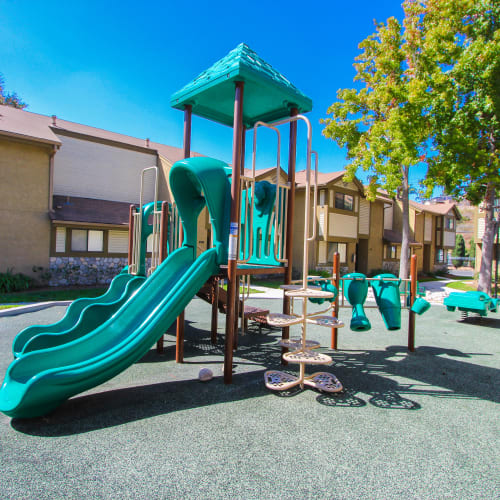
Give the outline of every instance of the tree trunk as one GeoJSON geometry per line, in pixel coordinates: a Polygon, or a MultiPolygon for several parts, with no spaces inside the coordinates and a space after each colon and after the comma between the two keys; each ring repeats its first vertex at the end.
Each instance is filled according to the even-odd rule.
{"type": "Polygon", "coordinates": [[[485,219],[485,228],[482,240],[482,250],[481,261],[478,284],[478,290],[490,294],[491,290],[492,264],[494,239],[495,237],[496,222],[493,216],[494,216],[493,210],[495,195],[495,190],[493,184],[491,183],[488,185],[484,201],[485,219]]]}
{"type": "Polygon", "coordinates": [[[408,258],[409,254],[410,231],[409,220],[409,185],[407,172],[403,177],[402,190],[402,239],[400,261],[399,279],[407,279],[409,274],[409,262],[408,258]]]}

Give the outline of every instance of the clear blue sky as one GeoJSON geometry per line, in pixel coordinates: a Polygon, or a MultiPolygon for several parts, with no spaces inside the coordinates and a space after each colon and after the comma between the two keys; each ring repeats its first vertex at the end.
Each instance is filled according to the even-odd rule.
{"type": "MultiPolygon", "coordinates": [[[[391,16],[402,17],[401,0],[315,1],[304,2],[274,0],[246,2],[227,1],[149,2],[76,0],[43,2],[36,0],[0,0],[0,72],[5,77],[7,91],[15,91],[29,104],[28,111],[49,115],[54,114],[64,119],[180,147],[182,143],[183,115],[169,106],[169,96],[226,54],[241,42],[245,42],[265,60],[289,79],[304,93],[313,99],[314,110],[308,115],[313,125],[313,148],[319,151],[321,171],[342,170],[346,164],[345,153],[334,142],[323,137],[320,119],[325,117],[328,106],[334,101],[337,89],[353,86],[355,56],[359,53],[358,43],[374,32],[374,20],[384,21],[391,16]]],[[[232,129],[194,118],[192,149],[207,155],[231,161],[232,129]]]]}

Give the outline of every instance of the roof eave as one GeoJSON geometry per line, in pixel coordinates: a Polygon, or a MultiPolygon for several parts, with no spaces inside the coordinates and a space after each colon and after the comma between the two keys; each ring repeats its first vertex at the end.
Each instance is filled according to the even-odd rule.
{"type": "Polygon", "coordinates": [[[55,146],[61,146],[62,143],[60,141],[42,138],[25,134],[16,133],[3,130],[0,130],[0,135],[3,136],[15,138],[22,140],[31,142],[35,142],[55,146]]]}

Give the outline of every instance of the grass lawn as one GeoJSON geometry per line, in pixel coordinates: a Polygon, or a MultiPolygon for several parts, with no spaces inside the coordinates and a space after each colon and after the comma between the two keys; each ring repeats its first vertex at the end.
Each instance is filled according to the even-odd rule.
{"type": "Polygon", "coordinates": [[[475,291],[478,289],[474,285],[472,280],[468,281],[460,281],[449,283],[447,284],[447,288],[449,288],[462,291],[475,291]]]}
{"type": "Polygon", "coordinates": [[[18,307],[19,307],[21,306],[16,304],[14,305],[0,305],[0,310],[8,309],[18,307]]]}
{"type": "Polygon", "coordinates": [[[33,289],[28,291],[5,294],[0,294],[0,303],[4,304],[55,301],[74,300],[81,297],[96,297],[104,294],[108,287],[88,288],[77,288],[63,289],[54,287],[53,289],[33,289]]]}
{"type": "Polygon", "coordinates": [[[280,285],[284,284],[283,283],[283,279],[260,279],[254,278],[256,279],[252,279],[252,283],[257,286],[267,287],[268,288],[279,289],[280,285]]]}

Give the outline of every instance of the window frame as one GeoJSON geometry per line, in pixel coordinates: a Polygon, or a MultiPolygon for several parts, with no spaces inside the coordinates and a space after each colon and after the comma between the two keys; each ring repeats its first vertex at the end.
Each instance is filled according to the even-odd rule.
{"type": "Polygon", "coordinates": [[[334,242],[328,241],[326,251],[326,258],[327,264],[333,264],[333,256],[335,252],[338,252],[340,256],[340,264],[347,264],[347,242],[334,242]],[[344,246],[344,252],[340,251],[340,245],[344,246]],[[331,253],[330,246],[334,247],[331,253]],[[341,260],[343,256],[346,260],[341,260]],[[331,254],[331,259],[329,258],[331,254]]]}
{"type": "MultiPolygon", "coordinates": [[[[64,258],[71,257],[89,257],[124,258],[128,256],[128,226],[121,229],[115,227],[89,226],[76,226],[70,225],[58,224],[52,226],[51,231],[50,257],[60,257],[64,258]],[[111,231],[122,231],[127,234],[127,249],[122,252],[113,252],[109,250],[109,240],[111,231]],[[86,246],[87,250],[72,250],[72,237],[73,231],[86,230],[86,246]],[[102,233],[102,241],[101,239],[102,250],[88,250],[89,235],[89,231],[98,231],[102,233]],[[57,233],[61,233],[64,229],[65,248],[64,251],[57,251],[57,233]]],[[[150,256],[150,252],[146,252],[146,256],[150,256]]]]}
{"type": "Polygon", "coordinates": [[[104,239],[105,241],[105,230],[100,229],[80,228],[71,228],[69,245],[71,253],[75,253],[94,254],[103,254],[105,250],[104,239]],[[101,250],[89,250],[89,240],[91,231],[92,232],[101,234],[101,250]],[[74,249],[73,246],[74,241],[73,238],[74,233],[78,231],[78,232],[86,233],[85,249],[74,249]]]}
{"type": "Polygon", "coordinates": [[[355,200],[353,195],[349,194],[339,191],[335,191],[334,198],[334,208],[338,210],[342,210],[350,212],[354,212],[355,200]],[[346,198],[350,198],[351,202],[351,206],[346,208],[346,198]]]}
{"type": "Polygon", "coordinates": [[[445,249],[441,247],[437,247],[439,248],[436,248],[435,261],[436,264],[442,264],[446,263],[445,254],[446,256],[445,249]],[[442,254],[442,259],[439,258],[440,254],[442,254]]]}

